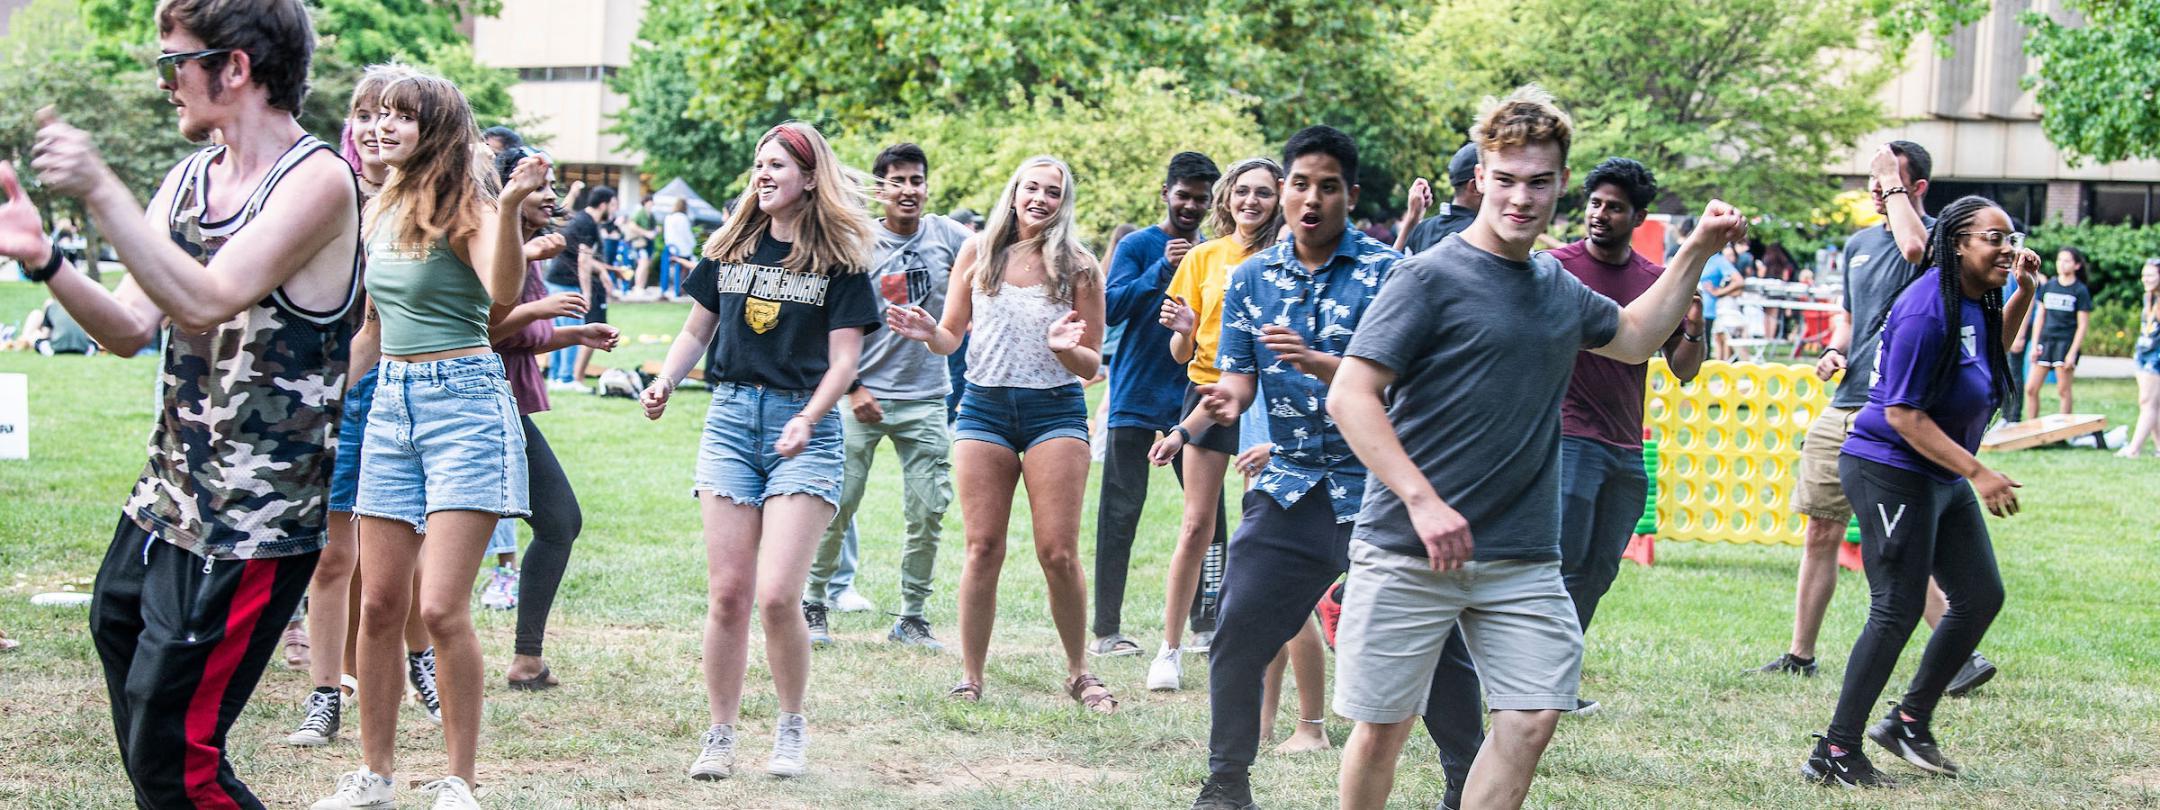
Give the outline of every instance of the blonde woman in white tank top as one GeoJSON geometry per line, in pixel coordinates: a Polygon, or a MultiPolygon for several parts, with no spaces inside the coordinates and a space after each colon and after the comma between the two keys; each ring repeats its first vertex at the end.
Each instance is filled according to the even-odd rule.
{"type": "Polygon", "coordinates": [[[942,322],[918,307],[889,307],[886,321],[892,329],[945,355],[957,350],[970,329],[967,381],[956,422],[955,467],[967,548],[958,599],[963,675],[948,697],[971,702],[980,700],[1015,484],[1026,481],[1037,560],[1048,584],[1050,607],[1066,659],[1066,693],[1093,712],[1113,713],[1118,700],[1088,668],[1084,651],[1086,586],[1077,551],[1080,516],[1090,460],[1083,381],[1100,370],[1104,293],[1098,264],[1073,235],[1071,171],[1054,157],[1035,157],[1023,162],[1004,189],[984,231],[963,248],[952,273],[942,322]]]}

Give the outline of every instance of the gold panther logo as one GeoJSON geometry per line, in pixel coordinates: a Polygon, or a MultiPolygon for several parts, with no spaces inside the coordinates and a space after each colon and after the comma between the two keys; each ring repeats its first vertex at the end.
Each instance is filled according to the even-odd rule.
{"type": "Polygon", "coordinates": [[[769,331],[777,322],[781,306],[780,302],[751,297],[746,299],[744,314],[745,322],[758,334],[763,334],[769,331]]]}

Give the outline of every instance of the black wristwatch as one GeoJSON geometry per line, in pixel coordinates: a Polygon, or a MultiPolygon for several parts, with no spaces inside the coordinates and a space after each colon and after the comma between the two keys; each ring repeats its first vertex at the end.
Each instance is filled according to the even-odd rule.
{"type": "Polygon", "coordinates": [[[1689,334],[1683,328],[1679,333],[1681,338],[1685,341],[1693,343],[1701,343],[1704,337],[1699,334],[1689,334]]]}
{"type": "Polygon", "coordinates": [[[1193,441],[1193,437],[1190,431],[1181,424],[1172,427],[1172,432],[1180,436],[1182,441],[1189,444],[1193,441]]]}
{"type": "Polygon", "coordinates": [[[49,258],[47,263],[36,271],[25,270],[24,276],[26,280],[38,283],[44,283],[57,274],[65,261],[64,255],[56,242],[49,242],[49,258]]]}

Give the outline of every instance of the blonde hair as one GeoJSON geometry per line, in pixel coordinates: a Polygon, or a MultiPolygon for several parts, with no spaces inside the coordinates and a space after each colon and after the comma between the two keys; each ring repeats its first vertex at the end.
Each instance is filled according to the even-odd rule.
{"type": "MultiPolygon", "coordinates": [[[[1217,181],[1213,190],[1213,205],[1209,219],[1209,229],[1218,238],[1235,238],[1239,236],[1231,205],[1231,198],[1237,178],[1254,169],[1266,169],[1278,183],[1286,176],[1282,166],[1273,160],[1265,157],[1253,157],[1236,162],[1217,181]]],[[[1245,253],[1256,252],[1274,241],[1275,233],[1280,230],[1285,218],[1278,192],[1271,215],[1244,243],[1245,253]]]]}
{"type": "Polygon", "coordinates": [[[418,123],[418,140],[413,146],[413,158],[403,166],[392,166],[382,192],[368,204],[363,233],[371,239],[380,227],[391,227],[396,241],[431,245],[444,238],[459,238],[476,230],[495,202],[493,173],[476,152],[484,150],[467,100],[455,85],[441,77],[415,72],[390,81],[382,91],[380,105],[386,109],[411,113],[418,123]]]}
{"type": "Polygon", "coordinates": [[[1050,298],[1061,303],[1072,303],[1074,290],[1081,280],[1094,279],[1098,272],[1093,256],[1079,240],[1074,226],[1076,193],[1072,170],[1062,161],[1046,154],[1025,159],[1010,177],[978,238],[986,256],[979,256],[978,270],[974,274],[974,288],[995,295],[1003,280],[1012,247],[1035,246],[1043,256],[1050,298]],[[1020,239],[1018,217],[1015,209],[1018,190],[1026,171],[1041,166],[1051,166],[1060,172],[1064,187],[1060,207],[1047,227],[1033,239],[1020,239]]]}
{"type": "Polygon", "coordinates": [[[1556,105],[1553,95],[1535,83],[1521,86],[1503,98],[1487,97],[1471,133],[1472,140],[1477,143],[1482,154],[1490,154],[1500,149],[1544,142],[1557,143],[1564,164],[1572,142],[1572,119],[1556,105]]]}
{"type": "MultiPolygon", "coordinates": [[[[843,167],[821,134],[809,124],[792,121],[773,127],[758,140],[753,155],[775,140],[798,166],[808,166],[813,186],[797,227],[795,244],[781,266],[793,271],[823,274],[868,272],[871,246],[874,238],[873,225],[867,213],[867,196],[860,173],[843,167]]],[[[702,255],[717,261],[741,262],[754,253],[772,218],[758,207],[754,182],[740,196],[735,214],[706,241],[702,255]]]]}

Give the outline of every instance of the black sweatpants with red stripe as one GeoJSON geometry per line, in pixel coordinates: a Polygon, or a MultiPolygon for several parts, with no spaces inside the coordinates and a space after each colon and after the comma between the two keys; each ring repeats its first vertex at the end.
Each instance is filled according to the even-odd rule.
{"type": "Polygon", "coordinates": [[[254,690],[287,621],[304,595],[319,554],[241,561],[212,561],[156,539],[123,515],[95,583],[89,625],[105,672],[120,755],[139,808],[262,808],[262,804],[236,776],[224,753],[227,733],[254,690]]]}

